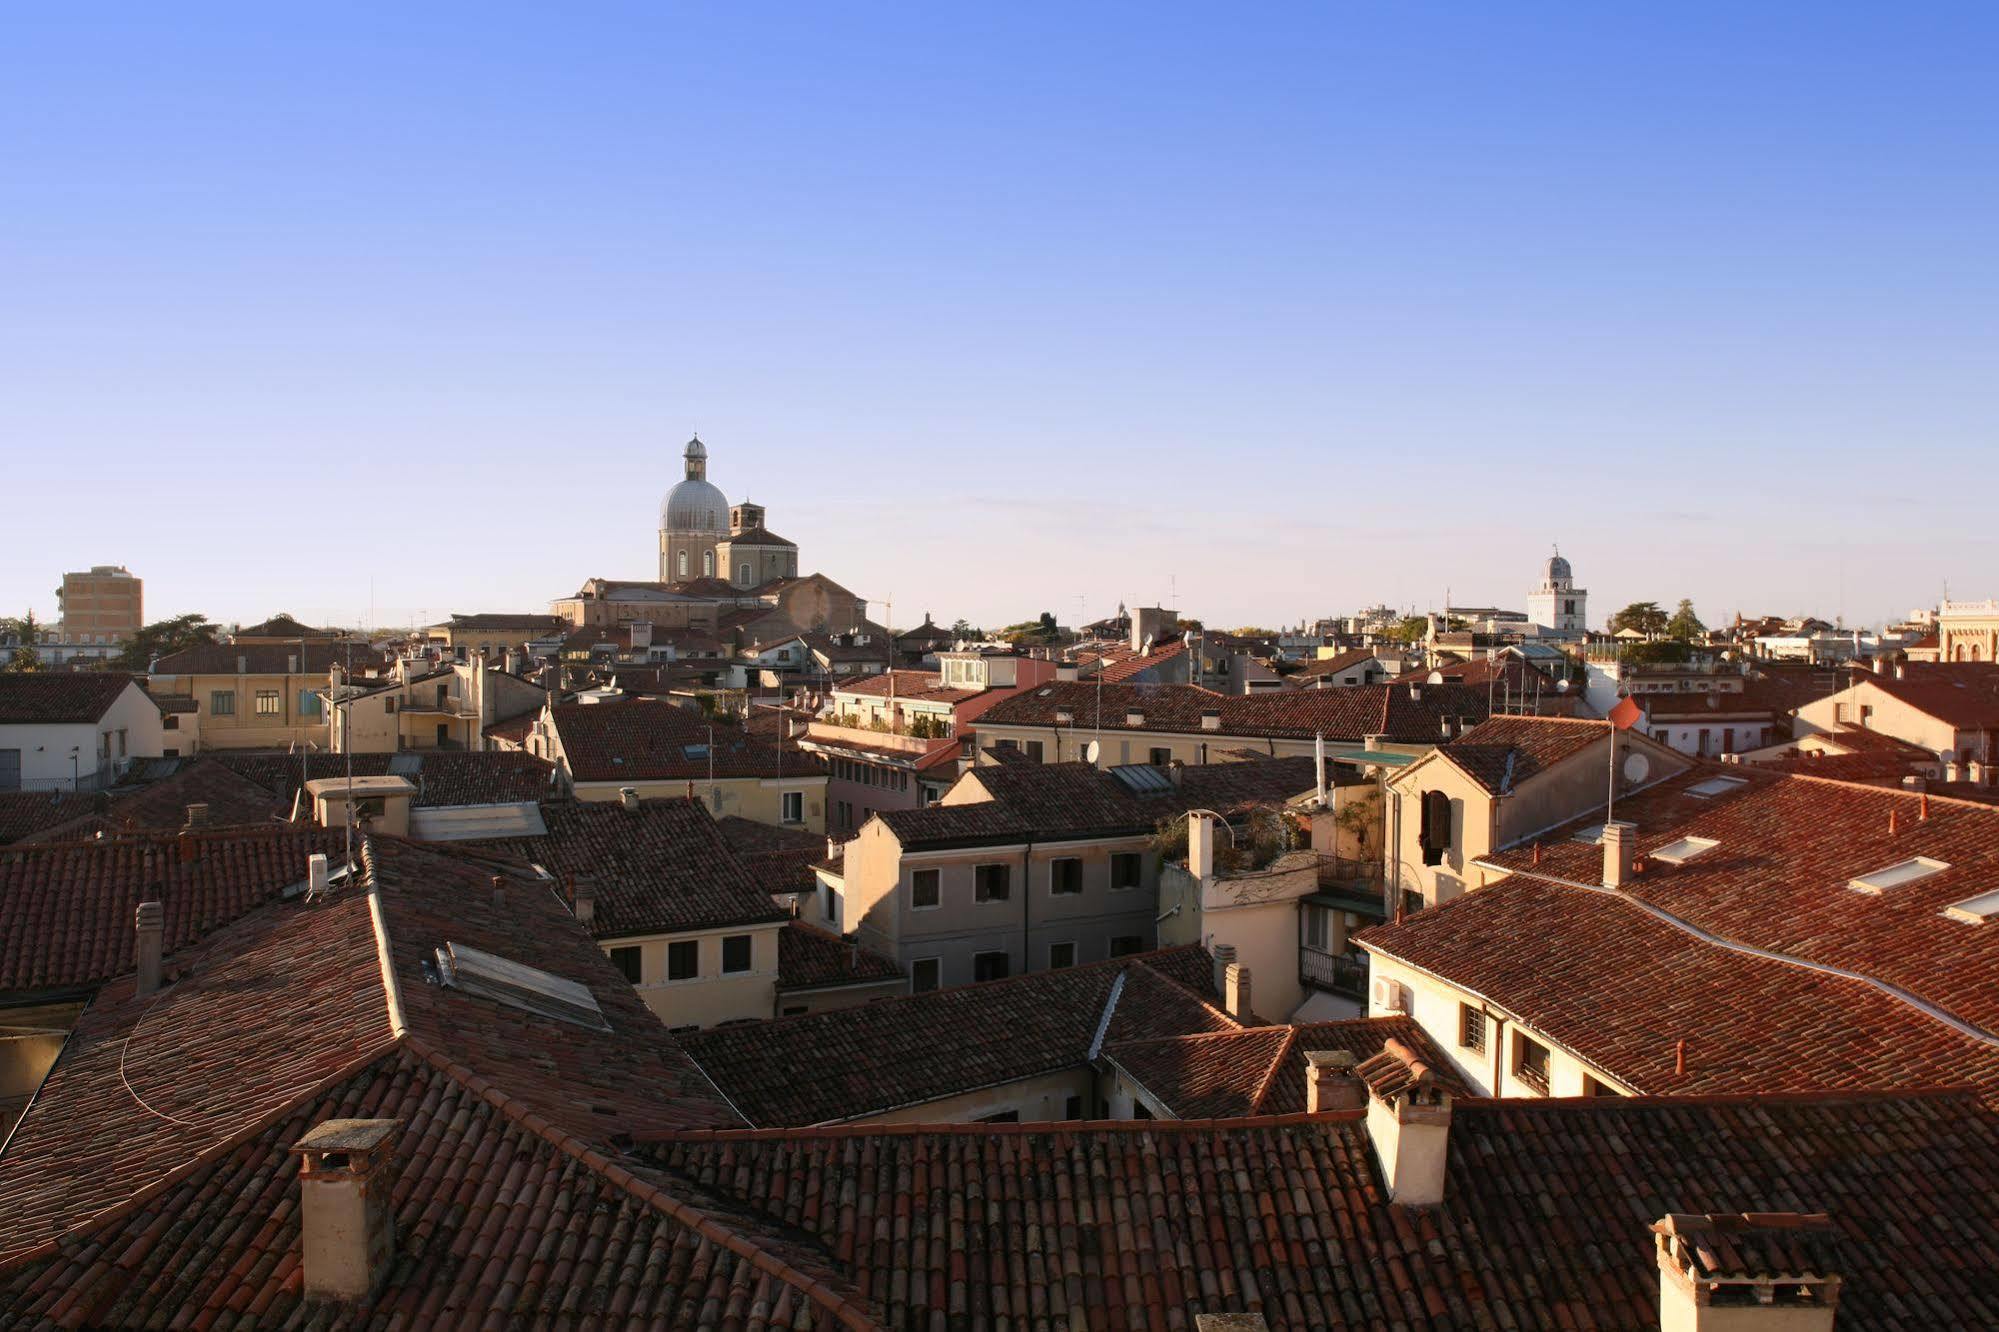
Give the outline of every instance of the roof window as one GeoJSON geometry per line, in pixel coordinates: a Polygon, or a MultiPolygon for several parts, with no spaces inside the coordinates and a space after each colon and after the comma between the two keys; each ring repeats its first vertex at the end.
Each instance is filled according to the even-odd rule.
{"type": "Polygon", "coordinates": [[[705,744],[690,744],[682,746],[683,756],[689,760],[697,760],[709,757],[709,746],[705,744]]]}
{"type": "Polygon", "coordinates": [[[1732,777],[1713,777],[1694,784],[1686,788],[1686,794],[1695,798],[1708,799],[1727,793],[1747,784],[1747,779],[1732,777]]]}
{"type": "Polygon", "coordinates": [[[1599,845],[1602,841],[1605,825],[1600,823],[1582,828],[1572,835],[1572,840],[1588,845],[1599,845]]]}
{"type": "Polygon", "coordinates": [[[480,950],[447,942],[435,950],[438,982],[445,987],[462,990],[526,1012],[597,1030],[611,1030],[588,986],[480,950]]]}
{"type": "Polygon", "coordinates": [[[1949,868],[1947,863],[1919,856],[1849,880],[1848,886],[1854,890],[1877,895],[1886,890],[1922,880],[1949,868]]]}
{"type": "Polygon", "coordinates": [[[1717,840],[1693,836],[1684,836],[1650,853],[1650,858],[1672,865],[1679,865],[1703,855],[1719,844],[1717,840]]]}
{"type": "Polygon", "coordinates": [[[1999,890],[1994,890],[1951,905],[1940,914],[1968,923],[1981,924],[1999,913],[1999,890]]]}

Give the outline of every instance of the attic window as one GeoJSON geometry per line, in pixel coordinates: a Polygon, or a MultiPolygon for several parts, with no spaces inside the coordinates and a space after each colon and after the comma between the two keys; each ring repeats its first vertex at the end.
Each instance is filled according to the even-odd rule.
{"type": "Polygon", "coordinates": [[[1685,836],[1650,853],[1650,858],[1667,864],[1678,865],[1701,856],[1719,844],[1717,840],[1693,836],[1685,836]]]}
{"type": "Polygon", "coordinates": [[[1924,879],[1949,868],[1947,863],[1925,857],[1917,856],[1866,875],[1849,880],[1848,886],[1854,890],[1877,895],[1884,891],[1924,879]]]}
{"type": "Polygon", "coordinates": [[[542,970],[511,961],[483,951],[447,942],[435,950],[439,983],[445,987],[465,991],[526,1012],[597,1030],[611,1030],[594,996],[586,986],[542,970]]]}
{"type": "Polygon", "coordinates": [[[1999,889],[1953,904],[1946,908],[1942,914],[1951,918],[1974,924],[1981,924],[1999,914],[1999,889]]]}
{"type": "Polygon", "coordinates": [[[1730,777],[1713,777],[1687,787],[1686,794],[1695,798],[1710,799],[1728,792],[1747,784],[1747,779],[1730,777]]]}

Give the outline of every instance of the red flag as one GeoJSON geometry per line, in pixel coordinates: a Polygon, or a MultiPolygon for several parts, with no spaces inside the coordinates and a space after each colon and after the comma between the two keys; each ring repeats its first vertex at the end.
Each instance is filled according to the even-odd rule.
{"type": "Polygon", "coordinates": [[[1608,712],[1608,720],[1616,730],[1630,730],[1644,715],[1643,709],[1633,697],[1627,696],[1608,712]]]}

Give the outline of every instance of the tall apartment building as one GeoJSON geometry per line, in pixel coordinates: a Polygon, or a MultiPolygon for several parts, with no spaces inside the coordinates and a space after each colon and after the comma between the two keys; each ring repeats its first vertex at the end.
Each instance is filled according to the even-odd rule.
{"type": "Polygon", "coordinates": [[[124,566],[92,566],[87,572],[65,572],[58,594],[60,611],[59,638],[66,643],[91,645],[121,643],[133,636],[143,623],[142,580],[132,575],[124,566]]]}

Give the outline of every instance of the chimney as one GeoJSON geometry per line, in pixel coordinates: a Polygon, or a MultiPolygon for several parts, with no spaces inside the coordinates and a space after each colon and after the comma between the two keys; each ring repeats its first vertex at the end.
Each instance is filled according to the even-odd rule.
{"type": "Polygon", "coordinates": [[[1972,759],[1966,766],[1966,780],[1973,785],[1981,785],[1985,783],[1989,771],[1985,765],[1978,760],[1972,759]]]}
{"type": "Polygon", "coordinates": [[[396,1241],[392,1197],[400,1121],[388,1119],[331,1119],[319,1124],[290,1148],[301,1159],[301,1264],[304,1296],[309,1300],[359,1302],[374,1293],[392,1265],[396,1241]]]}
{"type": "Polygon", "coordinates": [[[1832,1332],[1843,1278],[1838,1274],[1838,1232],[1825,1214],[1747,1213],[1743,1214],[1669,1214],[1651,1226],[1659,1271],[1660,1332],[1832,1332]]]}
{"type": "Polygon", "coordinates": [[[1078,667],[1072,663],[1064,663],[1057,666],[1055,678],[1058,682],[1073,682],[1079,679],[1078,667]]]}
{"type": "Polygon", "coordinates": [[[504,877],[499,875],[492,875],[489,880],[492,897],[492,904],[496,912],[504,912],[506,905],[506,890],[504,877]]]}
{"type": "Polygon", "coordinates": [[[1128,709],[1125,715],[1126,725],[1132,727],[1143,727],[1145,723],[1145,714],[1141,711],[1134,709],[1128,709]]]}
{"type": "Polygon", "coordinates": [[[1195,879],[1204,883],[1212,877],[1214,872],[1214,822],[1212,816],[1198,811],[1188,815],[1188,871],[1195,879]]]}
{"type": "Polygon", "coordinates": [[[1633,877],[1637,827],[1632,823],[1624,821],[1612,821],[1604,825],[1601,841],[1603,852],[1603,886],[1619,890],[1633,877]]]}
{"type": "Polygon", "coordinates": [[[1873,673],[1877,675],[1885,674],[1888,668],[1887,653],[1883,652],[1876,655],[1872,663],[1873,673]]]}
{"type": "Polygon", "coordinates": [[[1250,969],[1232,961],[1224,968],[1224,1008],[1239,1021],[1247,1023],[1254,1020],[1252,1001],[1252,978],[1250,969]]]}
{"type": "Polygon", "coordinates": [[[161,984],[164,913],[163,903],[155,900],[138,903],[135,914],[135,948],[136,994],[142,998],[158,990],[161,984]]]}
{"type": "Polygon", "coordinates": [[[1055,723],[1059,725],[1071,725],[1074,721],[1074,714],[1071,709],[1063,708],[1057,708],[1054,713],[1055,723]]]}
{"type": "Polygon", "coordinates": [[[1942,776],[1943,781],[1947,783],[1957,783],[1960,779],[1960,767],[1958,761],[1953,757],[1944,762],[1942,776]]]}
{"type": "Polygon", "coordinates": [[[593,928],[596,890],[594,880],[588,876],[572,878],[572,914],[577,923],[587,929],[593,928]]]}
{"type": "Polygon", "coordinates": [[[1419,681],[1411,681],[1408,686],[1408,696],[1413,701],[1420,701],[1422,697],[1422,683],[1419,681]]]}
{"type": "Polygon", "coordinates": [[[1436,1087],[1431,1070],[1403,1043],[1391,1037],[1385,1042],[1383,1052],[1367,1062],[1380,1065],[1381,1079],[1372,1077],[1366,1124],[1392,1203],[1426,1207],[1443,1201],[1452,1105],[1450,1096],[1436,1087]]]}
{"type": "Polygon", "coordinates": [[[1167,766],[1167,775],[1172,785],[1176,788],[1183,786],[1186,767],[1185,761],[1177,759],[1171,759],[1167,766]]]}
{"type": "Polygon", "coordinates": [[[185,808],[185,827],[192,829],[205,828],[209,822],[209,804],[201,802],[187,804],[185,808]]]}
{"type": "Polygon", "coordinates": [[[329,685],[336,689],[344,683],[344,673],[342,668],[337,662],[329,667],[329,685]]]}
{"type": "Polygon", "coordinates": [[[237,658],[237,675],[244,675],[248,673],[247,668],[247,656],[239,654],[237,658]]]}
{"type": "Polygon", "coordinates": [[[1348,1050],[1312,1050],[1304,1052],[1307,1065],[1306,1086],[1306,1113],[1316,1113],[1362,1110],[1368,1103],[1368,1088],[1355,1073],[1356,1057],[1348,1050]]]}
{"type": "Polygon", "coordinates": [[[1893,669],[1894,678],[1898,680],[1902,680],[1906,678],[1906,667],[1904,663],[1897,662],[1893,669]]]}
{"type": "Polygon", "coordinates": [[[629,812],[636,812],[640,807],[640,799],[635,788],[631,787],[622,787],[619,791],[619,797],[622,808],[629,812]]]}
{"type": "Polygon", "coordinates": [[[1201,729],[1205,731],[1219,731],[1221,727],[1221,714],[1219,709],[1204,709],[1201,714],[1200,721],[1201,729]]]}
{"type": "Polygon", "coordinates": [[[1922,793],[1926,788],[1926,782],[1923,776],[1913,774],[1903,777],[1902,784],[1905,790],[1916,793],[1922,793]]]}
{"type": "Polygon", "coordinates": [[[1236,948],[1231,944],[1216,943],[1209,946],[1214,968],[1213,979],[1215,991],[1222,995],[1226,995],[1226,971],[1235,964],[1236,948]]]}
{"type": "Polygon", "coordinates": [[[314,853],[308,856],[307,898],[317,898],[325,896],[330,890],[329,862],[326,853],[314,853]]]}

